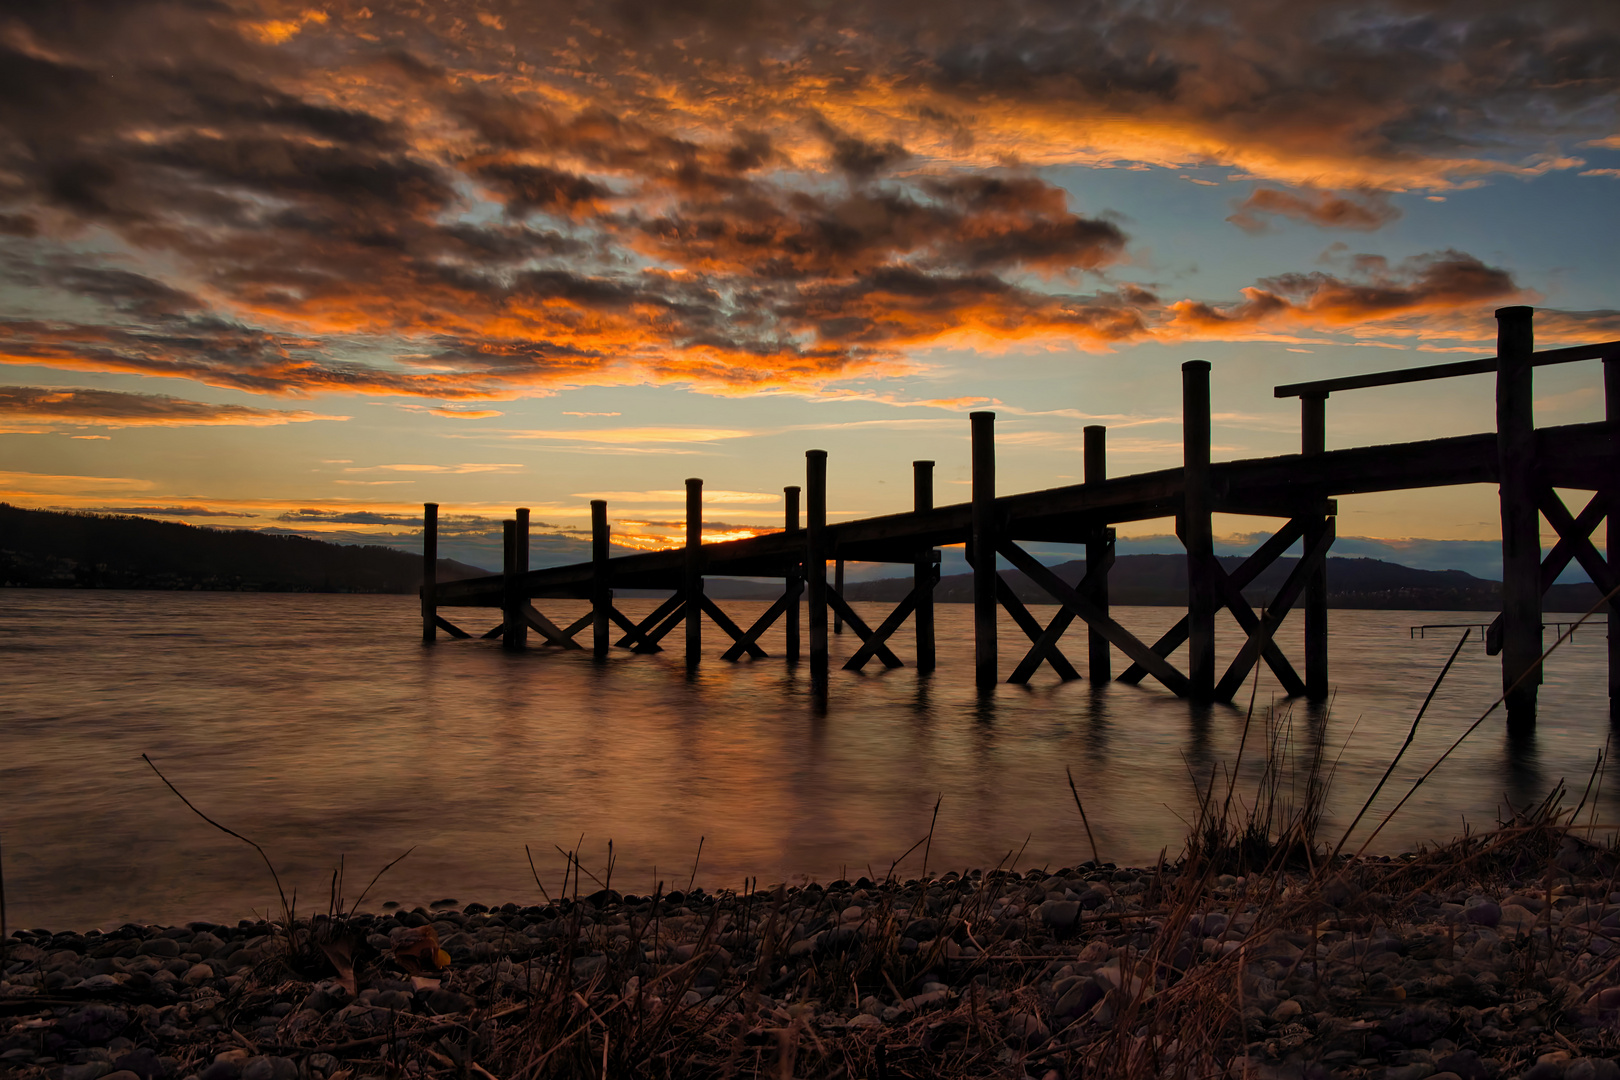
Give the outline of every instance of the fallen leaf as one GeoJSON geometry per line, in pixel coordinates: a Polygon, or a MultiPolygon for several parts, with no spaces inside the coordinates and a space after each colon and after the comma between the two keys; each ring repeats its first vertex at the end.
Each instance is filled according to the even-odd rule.
{"type": "Polygon", "coordinates": [[[350,942],[340,939],[320,942],[321,948],[337,972],[337,981],[347,992],[351,998],[356,997],[358,993],[353,962],[353,947],[350,942]]]}
{"type": "Polygon", "coordinates": [[[430,925],[419,927],[400,927],[391,932],[390,939],[396,960],[412,975],[435,975],[450,964],[451,958],[440,947],[435,929],[430,925]]]}

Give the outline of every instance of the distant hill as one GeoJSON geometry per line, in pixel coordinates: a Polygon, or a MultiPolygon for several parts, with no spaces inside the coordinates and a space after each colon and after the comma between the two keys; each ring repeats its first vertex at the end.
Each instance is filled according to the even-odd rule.
{"type": "MultiPolygon", "coordinates": [[[[99,588],[287,592],[414,593],[421,582],[422,557],[384,547],[333,544],[303,537],[201,527],[138,517],[32,510],[0,503],[0,585],[15,587],[99,588]]],[[[484,575],[487,571],[450,560],[438,560],[440,581],[484,575]]]]}
{"type": "MultiPolygon", "coordinates": [[[[209,528],[137,517],[31,510],[0,503],[0,585],[18,587],[164,589],[287,592],[415,593],[420,580],[421,556],[385,547],[335,544],[305,537],[209,528]]],[[[1500,584],[1456,570],[1428,571],[1366,558],[1329,558],[1329,604],[1337,608],[1500,611],[1500,584]]],[[[1122,605],[1185,606],[1187,585],[1185,556],[1177,555],[1120,555],[1110,575],[1110,602],[1122,605]]],[[[851,600],[897,603],[910,589],[910,576],[849,583],[845,590],[851,600]]],[[[716,577],[706,582],[706,592],[715,599],[774,599],[781,590],[775,585],[716,577]]],[[[1544,611],[1588,611],[1599,599],[1595,585],[1555,585],[1544,601],[1544,611]]],[[[1285,557],[1269,568],[1243,594],[1258,607],[1269,603],[1297,560],[1285,557]]],[[[971,603],[971,574],[944,576],[935,592],[937,603],[971,603]]],[[[1053,602],[1018,570],[1004,570],[1002,575],[1026,604],[1053,602]]],[[[444,581],[487,575],[488,570],[441,558],[437,576],[444,581]]],[[[1083,559],[1052,567],[1060,578],[1073,585],[1085,573],[1083,559]]],[[[1220,559],[1230,572],[1243,562],[1239,556],[1220,559]]]]}
{"type": "MultiPolygon", "coordinates": [[[[1329,604],[1336,608],[1500,611],[1500,583],[1478,578],[1459,570],[1427,571],[1373,559],[1329,557],[1327,572],[1329,604]]],[[[1131,555],[1118,557],[1109,575],[1110,602],[1123,605],[1185,606],[1187,595],[1187,563],[1184,555],[1131,555]]],[[[1553,586],[1542,603],[1544,610],[1562,612],[1586,611],[1598,602],[1599,593],[1591,583],[1553,586]]],[[[1274,562],[1243,594],[1257,608],[1270,603],[1298,560],[1287,556],[1274,562]]],[[[848,599],[896,602],[911,588],[909,577],[847,584],[848,599]]],[[[972,602],[972,574],[943,576],[934,594],[937,602],[972,602]]],[[[1054,602],[1019,570],[1005,570],[1000,573],[1025,603],[1054,602]]],[[[1054,573],[1073,586],[1085,572],[1084,559],[1053,566],[1054,573]]],[[[1219,559],[1230,573],[1244,560],[1234,556],[1219,559]]]]}

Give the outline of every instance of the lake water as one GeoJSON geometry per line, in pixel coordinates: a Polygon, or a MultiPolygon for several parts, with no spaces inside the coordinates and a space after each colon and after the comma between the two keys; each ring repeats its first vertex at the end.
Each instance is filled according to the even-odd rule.
{"type": "MultiPolygon", "coordinates": [[[[5,590],[0,596],[0,842],[10,925],[85,928],[135,921],[232,920],[275,905],[275,890],[256,853],[190,813],[140,759],[146,752],[197,808],[262,845],[302,907],[326,907],[332,870],[343,860],[350,899],[386,862],[415,847],[366,901],[537,901],[524,844],[553,894],[562,881],[565,850],[579,844],[586,869],[603,876],[612,839],[616,888],[685,887],[703,840],[695,878],[710,888],[880,874],[925,835],[940,798],[929,868],[991,867],[1021,849],[1019,867],[1075,865],[1091,853],[1063,773],[1072,767],[1103,859],[1137,865],[1180,852],[1196,775],[1239,767],[1238,793],[1253,792],[1260,724],[1277,687],[1261,679],[1255,732],[1239,765],[1245,708],[1189,706],[1156,685],[1059,683],[1046,667],[1028,687],[1002,686],[984,700],[972,690],[971,608],[938,607],[939,672],[836,669],[858,643],[850,631],[833,638],[834,668],[824,710],[808,694],[807,666],[721,661],[722,632],[705,626],[709,658],[689,677],[679,648],[652,657],[617,650],[607,662],[545,648],[514,655],[481,640],[421,647],[414,597],[5,590]]],[[[1542,691],[1542,719],[1534,739],[1510,753],[1499,714],[1484,723],[1379,836],[1374,850],[1395,851],[1495,822],[1507,798],[1522,806],[1565,778],[1578,800],[1608,734],[1604,626],[1595,622],[1553,655],[1542,691]]],[[[1333,611],[1331,709],[1293,706],[1289,739],[1302,750],[1320,741],[1335,768],[1327,832],[1335,839],[1395,752],[1460,630],[1409,638],[1411,624],[1479,621],[1481,613],[1333,611]]],[[[1387,808],[1498,695],[1498,662],[1471,643],[1446,681],[1381,804],[1387,808]]],[[[1149,641],[1180,616],[1173,609],[1116,608],[1117,618],[1149,641]]],[[[1002,672],[1011,671],[1024,638],[1004,619],[1002,672]]],[[[1620,782],[1601,792],[1599,820],[1620,822],[1620,782]]],[[[446,611],[480,632],[497,619],[492,612],[446,611]]],[[[726,601],[731,616],[746,627],[765,605],[726,601]]],[[[1287,622],[1280,642],[1299,664],[1298,616],[1287,622]]],[[[558,623],[573,619],[583,603],[542,604],[558,623]]],[[[1084,671],[1084,637],[1071,631],[1067,655],[1084,671]]],[[[910,877],[924,869],[920,847],[896,871],[910,877]]],[[[896,651],[910,663],[909,626],[897,634],[896,651]]],[[[656,603],[629,599],[619,605],[634,617],[656,603]]],[[[872,624],[884,615],[881,605],[857,605],[872,624]]],[[[1220,656],[1230,658],[1236,628],[1228,626],[1220,656]]],[[[762,641],[779,658],[780,631],[762,641]]]]}

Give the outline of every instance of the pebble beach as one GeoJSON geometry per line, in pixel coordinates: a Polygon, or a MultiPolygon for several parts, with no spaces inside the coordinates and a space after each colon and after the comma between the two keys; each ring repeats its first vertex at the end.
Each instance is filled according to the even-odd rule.
{"type": "Polygon", "coordinates": [[[345,1080],[364,1077],[739,1076],[871,1078],[993,1076],[1055,1080],[1084,1076],[1372,1077],[1390,1080],[1620,1080],[1620,897],[1614,853],[1546,820],[1410,855],[1264,873],[1220,873],[1213,859],[1134,869],[1092,862],[1048,872],[973,871],[915,880],[635,895],[604,888],[539,905],[441,902],[428,906],[282,920],[9,934],[0,989],[0,1068],[6,1075],[71,1080],[345,1080]]]}

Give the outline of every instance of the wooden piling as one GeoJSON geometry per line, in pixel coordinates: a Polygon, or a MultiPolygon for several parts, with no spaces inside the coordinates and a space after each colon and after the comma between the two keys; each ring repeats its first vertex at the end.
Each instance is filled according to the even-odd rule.
{"type": "Polygon", "coordinates": [[[609,554],[610,532],[607,516],[606,500],[592,500],[590,504],[592,535],[592,602],[593,656],[599,659],[607,656],[610,644],[612,601],[609,554]]]}
{"type": "MultiPolygon", "coordinates": [[[[932,548],[924,548],[917,553],[914,563],[914,591],[917,597],[914,615],[917,660],[916,664],[919,674],[928,674],[936,669],[935,613],[933,595],[935,571],[932,548]]],[[[934,460],[918,460],[913,462],[914,476],[914,511],[919,513],[932,510],[934,504],[933,481],[934,460]]]]}
{"type": "Polygon", "coordinates": [[[1211,571],[1213,552],[1210,476],[1211,428],[1210,395],[1210,363],[1193,359],[1182,364],[1184,428],[1184,501],[1182,513],[1182,539],[1188,555],[1189,602],[1188,627],[1190,696],[1199,701],[1213,700],[1216,676],[1214,623],[1218,599],[1211,571]]]}
{"type": "MultiPolygon", "coordinates": [[[[841,597],[843,596],[845,579],[845,567],[844,560],[840,558],[834,561],[834,591],[841,597]]],[[[841,611],[834,606],[833,614],[832,633],[841,635],[843,631],[843,620],[841,611]]]]}
{"type": "MultiPolygon", "coordinates": [[[[1314,702],[1328,698],[1328,621],[1326,559],[1320,567],[1312,572],[1306,583],[1304,599],[1304,637],[1306,698],[1314,702]]],[[[1301,394],[1302,455],[1308,457],[1325,453],[1325,409],[1328,393],[1301,394]]],[[[1314,550],[1328,525],[1325,517],[1314,507],[1311,512],[1311,523],[1305,531],[1303,552],[1314,550]]]]}
{"type": "Polygon", "coordinates": [[[423,578],[421,590],[422,642],[427,645],[435,644],[437,635],[437,613],[436,590],[438,503],[424,503],[423,559],[423,578]]]}
{"type": "MultiPolygon", "coordinates": [[[[800,637],[800,604],[803,582],[801,568],[796,568],[788,572],[784,582],[784,588],[787,601],[784,613],[785,649],[786,659],[789,664],[797,664],[800,659],[801,646],[800,637]]],[[[785,532],[791,536],[800,533],[800,486],[794,485],[784,487],[785,503],[785,532]]]]}
{"type": "Polygon", "coordinates": [[[686,483],[686,544],[684,570],[686,663],[689,669],[700,663],[702,643],[702,593],[703,589],[701,540],[702,526],[702,480],[698,478],[687,478],[686,483]]]}
{"type": "Polygon", "coordinates": [[[1533,405],[1533,309],[1523,306],[1498,308],[1497,437],[1503,568],[1503,628],[1502,673],[1509,732],[1523,733],[1535,729],[1537,689],[1542,677],[1538,662],[1542,647],[1540,563],[1540,522],[1536,484],[1533,405]]]}
{"type": "MultiPolygon", "coordinates": [[[[1620,723],[1620,612],[1620,598],[1610,602],[1608,617],[1608,682],[1611,723],[1620,723]]],[[[1609,356],[1603,362],[1606,414],[1616,458],[1620,458],[1620,356],[1609,356]]],[[[1611,568],[1620,570],[1620,482],[1611,483],[1608,489],[1609,500],[1606,524],[1605,558],[1611,568]]]]}
{"type": "Polygon", "coordinates": [[[970,414],[972,457],[971,473],[972,493],[971,539],[974,575],[973,580],[975,647],[975,683],[980,692],[991,690],[997,683],[997,629],[998,607],[996,583],[998,540],[996,524],[995,487],[994,412],[980,411],[970,414]]]}
{"type": "Polygon", "coordinates": [[[512,518],[503,522],[502,642],[503,648],[516,651],[526,648],[527,625],[522,612],[522,601],[518,585],[518,522],[512,518]]]}
{"type": "MultiPolygon", "coordinates": [[[[1105,615],[1109,612],[1108,567],[1113,558],[1114,530],[1103,528],[1088,536],[1086,542],[1086,575],[1088,583],[1084,596],[1105,615]]],[[[1107,479],[1106,448],[1106,426],[1091,425],[1083,428],[1083,479],[1086,484],[1101,483],[1107,479]]],[[[1088,627],[1088,674],[1098,684],[1111,680],[1111,645],[1095,627],[1088,627]]]]}
{"type": "Polygon", "coordinates": [[[804,566],[807,587],[806,591],[812,690],[827,689],[829,667],[826,580],[826,473],[827,451],[810,449],[806,452],[807,474],[805,487],[807,519],[804,566]]]}

